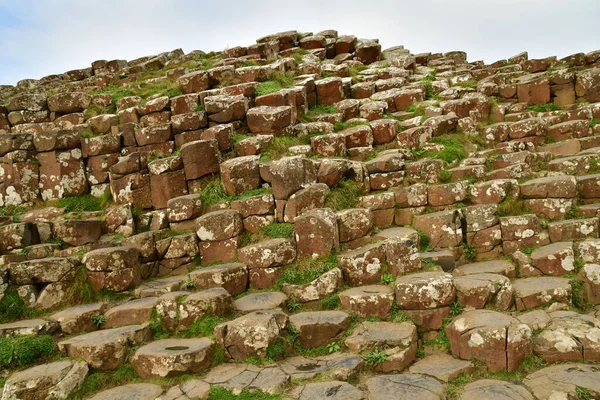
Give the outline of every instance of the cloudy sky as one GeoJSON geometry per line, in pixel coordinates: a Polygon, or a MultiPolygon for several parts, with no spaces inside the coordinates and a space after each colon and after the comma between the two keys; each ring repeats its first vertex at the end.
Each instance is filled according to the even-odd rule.
{"type": "Polygon", "coordinates": [[[528,50],[531,59],[555,55],[561,57],[578,52],[588,52],[600,48],[600,0],[328,0],[228,0],[0,0],[0,84],[13,84],[24,78],[39,78],[47,75],[90,66],[91,62],[98,59],[131,59],[181,47],[186,52],[196,49],[208,51],[255,43],[256,38],[275,32],[294,29],[315,32],[326,29],[337,29],[340,34],[353,34],[360,37],[379,38],[384,48],[402,44],[414,53],[462,50],[467,51],[469,61],[482,59],[489,63],[528,50]]]}

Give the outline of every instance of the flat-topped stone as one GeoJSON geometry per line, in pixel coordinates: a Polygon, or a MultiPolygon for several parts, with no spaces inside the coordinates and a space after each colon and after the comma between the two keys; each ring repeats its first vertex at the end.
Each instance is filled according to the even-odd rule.
{"type": "Polygon", "coordinates": [[[508,260],[494,260],[492,261],[487,261],[465,264],[454,269],[453,275],[458,276],[486,273],[500,274],[514,279],[517,275],[515,266],[508,260]]]}
{"type": "Polygon", "coordinates": [[[289,297],[297,300],[302,303],[305,303],[323,299],[335,293],[343,285],[343,278],[341,268],[333,268],[333,269],[323,274],[308,284],[298,285],[284,283],[282,286],[282,291],[289,297]]]}
{"type": "Polygon", "coordinates": [[[217,287],[221,287],[228,291],[233,296],[243,293],[246,289],[248,284],[248,270],[246,265],[239,263],[226,263],[203,268],[190,272],[190,278],[195,288],[205,289],[217,287]]]}
{"type": "Polygon", "coordinates": [[[284,293],[278,292],[265,292],[261,293],[253,293],[239,298],[233,301],[233,309],[246,313],[261,310],[273,309],[283,307],[287,302],[288,298],[284,293]]]}
{"type": "Polygon", "coordinates": [[[160,385],[145,383],[137,383],[135,384],[130,384],[122,386],[118,386],[108,390],[103,391],[89,398],[91,400],[154,400],[164,392],[160,385]]]}
{"type": "Polygon", "coordinates": [[[531,340],[532,332],[528,325],[521,323],[516,319],[506,314],[489,310],[473,310],[464,312],[455,318],[446,326],[445,331],[450,342],[452,354],[464,360],[476,359],[486,363],[488,370],[493,371],[504,370],[513,371],[518,368],[521,361],[531,351],[531,340]]]}
{"type": "Polygon", "coordinates": [[[185,276],[170,276],[148,281],[143,283],[135,289],[135,296],[139,298],[160,296],[167,293],[180,290],[186,285],[187,277],[185,276]]]}
{"type": "Polygon", "coordinates": [[[535,353],[547,361],[552,362],[576,361],[591,362],[597,362],[600,358],[600,321],[589,315],[584,315],[569,311],[557,311],[548,314],[551,319],[548,324],[535,339],[533,348],[535,353]]]}
{"type": "Polygon", "coordinates": [[[190,339],[171,339],[157,340],[139,348],[135,353],[131,361],[131,363],[140,377],[147,379],[154,378],[163,378],[185,373],[198,373],[210,367],[213,361],[214,349],[214,343],[208,338],[194,338],[190,339]]]}
{"type": "Polygon", "coordinates": [[[150,320],[152,312],[158,301],[158,297],[147,297],[139,299],[135,299],[109,309],[104,314],[106,320],[103,328],[113,328],[135,324],[141,324],[150,320]]]}
{"type": "Polygon", "coordinates": [[[478,309],[482,309],[488,304],[495,308],[503,311],[508,309],[512,306],[514,299],[514,291],[510,279],[503,275],[488,273],[481,273],[462,276],[455,276],[454,283],[456,290],[458,303],[463,307],[470,307],[478,309]]]}
{"type": "Polygon", "coordinates": [[[365,384],[369,400],[409,399],[430,400],[437,400],[445,398],[445,388],[439,381],[432,377],[419,374],[405,374],[383,375],[379,375],[368,379],[365,384]]]}
{"type": "Polygon", "coordinates": [[[447,354],[432,354],[414,363],[409,369],[410,373],[427,375],[432,376],[441,381],[446,383],[463,373],[471,373],[474,369],[474,364],[470,361],[457,359],[447,354]]]}
{"type": "Polygon", "coordinates": [[[290,324],[294,326],[298,332],[300,342],[304,348],[313,348],[322,346],[331,343],[348,329],[351,321],[351,316],[343,311],[315,311],[313,312],[301,312],[290,316],[290,324]]]}
{"type": "Polygon", "coordinates": [[[399,307],[403,309],[414,310],[433,309],[452,304],[455,298],[455,289],[452,275],[441,272],[423,272],[410,275],[397,277],[395,284],[396,300],[399,307]]]}
{"type": "Polygon", "coordinates": [[[84,359],[91,367],[104,371],[116,369],[126,358],[127,349],[147,341],[151,340],[151,332],[148,324],[134,325],[111,329],[97,331],[66,339],[58,343],[58,350],[71,357],[76,357],[84,359]]]}
{"type": "Polygon", "coordinates": [[[225,388],[231,392],[238,393],[246,389],[250,391],[257,390],[273,394],[282,392],[285,386],[290,380],[289,375],[282,371],[280,367],[276,365],[269,365],[263,368],[249,364],[240,364],[228,363],[226,364],[221,364],[211,369],[204,377],[203,381],[213,386],[217,386],[225,388]]]}
{"type": "Polygon", "coordinates": [[[31,368],[14,373],[7,379],[4,385],[1,400],[23,399],[34,400],[45,400],[51,398],[63,399],[67,398],[83,384],[88,372],[88,365],[82,361],[75,361],[65,360],[52,363],[39,365],[31,368]]]}
{"type": "Polygon", "coordinates": [[[107,307],[107,303],[94,303],[81,305],[73,307],[57,312],[49,317],[50,320],[58,322],[60,325],[61,331],[65,334],[70,334],[90,332],[98,329],[98,326],[94,323],[93,318],[103,314],[107,307]]]}
{"type": "Polygon", "coordinates": [[[294,390],[292,395],[297,395],[298,400],[328,399],[335,400],[361,400],[365,399],[365,395],[359,390],[347,382],[334,381],[332,382],[321,382],[309,383],[294,390]]]}
{"type": "Polygon", "coordinates": [[[500,380],[483,379],[467,384],[464,388],[461,400],[479,400],[483,399],[490,400],[504,400],[508,399],[515,400],[534,400],[534,398],[531,394],[525,387],[518,384],[500,380]]]}
{"type": "Polygon", "coordinates": [[[523,382],[532,392],[536,398],[543,399],[580,398],[579,393],[581,389],[594,394],[600,393],[600,372],[596,365],[576,364],[560,364],[547,367],[539,370],[526,376],[523,382]]]}
{"type": "Polygon", "coordinates": [[[518,310],[530,309],[553,302],[560,302],[571,303],[571,286],[568,278],[548,277],[532,277],[528,278],[517,279],[513,283],[513,288],[515,292],[515,303],[518,310]]]}
{"type": "Polygon", "coordinates": [[[363,322],[355,328],[350,336],[346,339],[345,343],[348,348],[359,353],[366,353],[376,349],[383,351],[388,355],[387,359],[373,367],[375,370],[384,372],[397,371],[401,371],[413,362],[416,356],[417,344],[417,330],[415,325],[411,322],[394,323],[388,322],[363,322]]]}
{"type": "Polygon", "coordinates": [[[58,324],[55,322],[49,321],[42,319],[33,319],[29,320],[22,320],[4,324],[0,324],[0,337],[17,336],[33,336],[47,333],[51,333],[57,328],[58,324]]]}
{"type": "Polygon", "coordinates": [[[346,290],[339,294],[340,301],[343,307],[348,310],[355,313],[361,318],[374,317],[385,319],[389,317],[395,296],[394,289],[389,286],[379,285],[368,285],[353,288],[346,290]]]}

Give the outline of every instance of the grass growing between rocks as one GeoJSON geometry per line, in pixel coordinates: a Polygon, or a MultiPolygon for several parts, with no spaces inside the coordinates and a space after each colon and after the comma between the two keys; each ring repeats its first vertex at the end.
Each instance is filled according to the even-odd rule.
{"type": "Polygon", "coordinates": [[[284,283],[300,285],[309,283],[331,269],[338,267],[337,259],[337,255],[333,254],[328,256],[314,259],[310,258],[301,259],[286,267],[284,271],[278,279],[277,285],[279,291],[284,283]]]}
{"type": "Polygon", "coordinates": [[[276,92],[285,88],[292,87],[294,83],[293,79],[285,74],[280,72],[275,72],[277,73],[273,73],[268,81],[262,82],[256,87],[255,93],[257,97],[265,95],[276,92]]]}
{"type": "Polygon", "coordinates": [[[524,201],[522,200],[506,199],[498,205],[497,213],[499,217],[512,216],[526,214],[528,209],[525,208],[524,201]]]}
{"type": "Polygon", "coordinates": [[[294,224],[290,223],[280,223],[268,225],[262,228],[263,235],[269,238],[292,238],[294,230],[294,224]]]}
{"type": "Polygon", "coordinates": [[[426,151],[422,156],[442,160],[447,163],[451,163],[455,161],[461,161],[469,156],[466,147],[471,143],[465,134],[450,134],[432,138],[429,142],[443,145],[444,149],[437,151],[426,151]]]}
{"type": "Polygon", "coordinates": [[[52,336],[48,335],[41,335],[39,336],[26,336],[14,338],[10,337],[4,338],[0,338],[0,369],[11,369],[27,367],[36,364],[42,363],[56,353],[56,348],[52,336]]]}
{"type": "Polygon", "coordinates": [[[335,211],[340,211],[345,209],[357,207],[360,198],[364,193],[363,185],[359,182],[344,179],[339,182],[337,186],[330,191],[325,200],[325,206],[335,211]]]}
{"type": "Polygon", "coordinates": [[[90,194],[74,197],[67,197],[56,200],[53,205],[58,208],[64,208],[66,212],[84,212],[103,211],[113,201],[110,192],[108,191],[100,197],[95,197],[90,194]]]}
{"type": "Polygon", "coordinates": [[[538,370],[548,366],[547,362],[535,355],[530,355],[525,357],[516,371],[512,372],[505,371],[489,372],[484,364],[478,361],[474,361],[475,367],[475,371],[468,373],[463,373],[449,382],[446,386],[446,395],[449,400],[459,399],[462,393],[463,388],[469,383],[484,379],[491,379],[507,381],[515,383],[519,383],[528,375],[538,370]]]}
{"type": "Polygon", "coordinates": [[[295,137],[276,137],[262,154],[261,153],[260,161],[265,162],[270,161],[274,161],[282,158],[288,155],[290,147],[309,144],[311,139],[308,137],[303,138],[295,137]]]}
{"type": "Polygon", "coordinates": [[[208,398],[208,400],[281,400],[283,397],[279,394],[269,394],[259,390],[250,392],[246,388],[240,393],[236,395],[226,389],[221,387],[213,386],[210,391],[208,398]]]}
{"type": "Polygon", "coordinates": [[[528,111],[539,112],[543,112],[560,111],[561,109],[560,107],[553,103],[547,103],[545,104],[533,105],[528,107],[527,109],[528,111]]]}
{"type": "Polygon", "coordinates": [[[271,194],[273,189],[267,188],[261,188],[245,192],[237,196],[231,196],[227,194],[219,178],[216,178],[208,183],[200,193],[203,207],[207,207],[215,204],[242,199],[258,195],[271,194]]]}
{"type": "Polygon", "coordinates": [[[14,222],[20,222],[20,221],[19,217],[26,212],[26,209],[23,207],[11,205],[6,205],[8,206],[0,207],[0,216],[5,216],[12,217],[14,222]]]}
{"type": "Polygon", "coordinates": [[[5,293],[4,297],[0,301],[0,324],[6,323],[18,320],[33,319],[41,316],[43,314],[36,309],[27,307],[19,295],[14,287],[9,287],[5,293]]]}

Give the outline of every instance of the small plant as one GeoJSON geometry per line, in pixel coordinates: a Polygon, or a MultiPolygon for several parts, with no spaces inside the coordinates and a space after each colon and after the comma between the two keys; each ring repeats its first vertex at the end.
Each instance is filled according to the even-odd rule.
{"type": "Polygon", "coordinates": [[[575,272],[579,272],[581,269],[585,264],[585,263],[582,259],[578,258],[575,258],[574,265],[574,270],[575,272]]]}
{"type": "Polygon", "coordinates": [[[392,274],[386,273],[387,274],[383,274],[381,278],[382,283],[386,285],[390,285],[394,283],[395,280],[392,274]]]}
{"type": "Polygon", "coordinates": [[[340,346],[337,342],[333,342],[326,345],[327,350],[329,354],[336,352],[340,350],[340,346]]]}
{"type": "Polygon", "coordinates": [[[576,279],[571,279],[570,281],[572,296],[572,302],[573,306],[579,310],[585,311],[587,307],[587,303],[584,296],[583,288],[583,284],[580,280],[576,279]]]}
{"type": "Polygon", "coordinates": [[[194,287],[194,283],[192,279],[188,275],[188,279],[186,281],[186,288],[191,289],[195,288],[194,287]]]}
{"type": "Polygon", "coordinates": [[[416,354],[416,358],[421,359],[425,357],[425,354],[424,349],[420,348],[418,350],[417,348],[416,354]]]}
{"type": "Polygon", "coordinates": [[[469,261],[473,261],[475,260],[477,256],[477,252],[476,248],[472,246],[465,243],[463,243],[463,254],[465,258],[465,260],[469,261]]]}
{"type": "Polygon", "coordinates": [[[341,303],[338,295],[337,294],[333,294],[333,295],[327,297],[319,301],[319,305],[322,310],[331,310],[339,308],[339,307],[341,303]]]}
{"type": "Polygon", "coordinates": [[[576,395],[578,399],[583,400],[589,400],[593,399],[593,398],[592,394],[586,389],[578,386],[576,388],[576,395]]]}
{"type": "Polygon", "coordinates": [[[451,305],[450,312],[451,317],[455,317],[459,315],[463,312],[463,307],[457,302],[455,302],[451,305]]]}
{"type": "Polygon", "coordinates": [[[301,307],[301,305],[299,301],[296,298],[292,297],[288,299],[287,307],[289,312],[294,312],[298,311],[301,307]]]}
{"type": "Polygon", "coordinates": [[[286,348],[282,338],[279,338],[274,344],[268,347],[267,352],[267,357],[271,359],[272,360],[280,360],[284,358],[286,353],[286,348]]]}
{"type": "Polygon", "coordinates": [[[201,104],[199,104],[195,107],[195,111],[198,112],[206,111],[205,110],[205,106],[201,104]]]}
{"type": "Polygon", "coordinates": [[[420,248],[423,249],[428,249],[430,245],[430,239],[428,235],[427,235],[421,230],[417,228],[414,228],[417,232],[419,235],[420,248]]]}
{"type": "Polygon", "coordinates": [[[579,207],[576,205],[572,205],[569,210],[565,213],[564,218],[567,219],[574,219],[578,218],[579,211],[579,207]]]}
{"type": "Polygon", "coordinates": [[[594,128],[596,126],[600,123],[598,119],[597,118],[593,118],[590,122],[589,124],[590,128],[594,128]]]}
{"type": "Polygon", "coordinates": [[[448,183],[452,181],[452,173],[446,169],[442,169],[440,172],[440,182],[444,183],[448,183]]]}
{"type": "Polygon", "coordinates": [[[92,323],[98,327],[100,327],[106,323],[106,318],[103,314],[99,314],[92,317],[92,323]]]}
{"type": "Polygon", "coordinates": [[[383,351],[380,351],[380,350],[376,348],[370,352],[364,355],[363,354],[363,359],[368,366],[372,367],[376,366],[381,363],[382,363],[388,359],[388,355],[383,351]]]}
{"type": "Polygon", "coordinates": [[[25,247],[19,251],[19,254],[27,256],[30,252],[31,250],[31,246],[27,246],[25,247]]]}
{"type": "Polygon", "coordinates": [[[521,252],[529,256],[531,256],[531,255],[535,249],[535,247],[528,246],[530,247],[526,247],[522,249],[521,248],[521,252]]]}

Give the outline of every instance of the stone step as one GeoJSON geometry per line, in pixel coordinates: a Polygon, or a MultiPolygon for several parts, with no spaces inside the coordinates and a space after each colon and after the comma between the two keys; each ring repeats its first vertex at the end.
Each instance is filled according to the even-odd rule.
{"type": "Polygon", "coordinates": [[[139,376],[145,379],[158,378],[163,378],[188,373],[199,373],[208,368],[212,365],[214,353],[214,343],[208,338],[195,338],[191,339],[170,339],[158,340],[143,346],[138,349],[133,356],[131,363],[139,376]]]}

